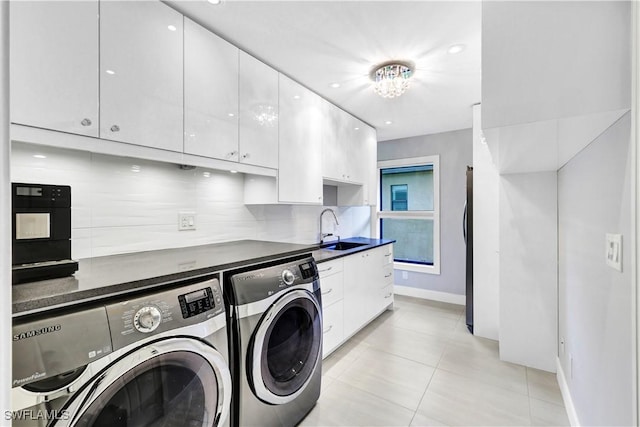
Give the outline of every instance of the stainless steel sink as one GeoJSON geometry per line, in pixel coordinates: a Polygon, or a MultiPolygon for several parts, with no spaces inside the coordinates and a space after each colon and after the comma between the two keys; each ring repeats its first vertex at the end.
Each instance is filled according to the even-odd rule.
{"type": "Polygon", "coordinates": [[[334,244],[332,244],[328,246],[324,246],[323,249],[334,250],[346,250],[355,248],[368,245],[366,243],[346,242],[341,241],[334,244]]]}

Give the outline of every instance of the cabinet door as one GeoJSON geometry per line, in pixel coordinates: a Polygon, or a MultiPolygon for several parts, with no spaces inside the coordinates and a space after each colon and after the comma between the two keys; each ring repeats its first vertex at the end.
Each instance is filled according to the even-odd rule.
{"type": "Polygon", "coordinates": [[[278,169],[278,140],[279,118],[278,95],[278,72],[274,69],[241,51],[239,55],[239,106],[240,110],[239,129],[240,162],[249,164],[278,169]]]}
{"type": "Polygon", "coordinates": [[[377,134],[375,129],[365,124],[363,127],[362,143],[364,146],[364,158],[366,158],[362,171],[364,190],[364,204],[374,206],[378,204],[378,182],[377,159],[377,134]]]}
{"type": "Polygon", "coordinates": [[[343,272],[344,282],[343,298],[344,304],[344,334],[346,338],[351,335],[361,328],[366,322],[370,311],[368,307],[370,297],[368,296],[369,282],[368,278],[370,274],[367,269],[367,251],[344,257],[344,268],[343,272]]]}
{"type": "Polygon", "coordinates": [[[347,160],[341,143],[340,137],[344,122],[343,120],[345,113],[340,109],[334,105],[326,102],[324,115],[327,123],[327,132],[326,137],[322,142],[322,175],[326,178],[339,181],[343,180],[345,164],[347,160]]]}
{"type": "Polygon", "coordinates": [[[280,73],[279,96],[280,112],[278,194],[279,201],[283,203],[299,203],[322,204],[322,172],[321,143],[324,131],[322,118],[320,97],[280,73]]]}
{"type": "Polygon", "coordinates": [[[185,18],[184,25],[184,122],[185,129],[184,152],[186,153],[227,160],[238,161],[238,48],[232,45],[189,19],[185,18]]]}
{"type": "Polygon", "coordinates": [[[343,301],[341,300],[329,306],[323,306],[323,358],[325,357],[338,347],[344,338],[343,327],[344,316],[343,301]]]}
{"type": "Polygon", "coordinates": [[[12,1],[10,7],[10,54],[11,122],[96,137],[98,133],[98,1],[12,1]]]}
{"type": "Polygon", "coordinates": [[[101,1],[100,6],[100,137],[106,139],[181,152],[183,148],[183,16],[160,2],[144,1],[101,1]]]}

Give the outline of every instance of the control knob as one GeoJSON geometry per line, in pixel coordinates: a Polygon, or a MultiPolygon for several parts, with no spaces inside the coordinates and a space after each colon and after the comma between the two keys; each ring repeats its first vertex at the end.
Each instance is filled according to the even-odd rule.
{"type": "Polygon", "coordinates": [[[162,317],[160,310],[154,306],[145,306],[136,312],[133,321],[134,326],[137,331],[144,333],[149,333],[157,329],[160,324],[162,317]]]}
{"type": "Polygon", "coordinates": [[[295,279],[295,275],[289,270],[284,270],[282,273],[282,278],[285,284],[287,285],[291,285],[294,283],[295,279]]]}

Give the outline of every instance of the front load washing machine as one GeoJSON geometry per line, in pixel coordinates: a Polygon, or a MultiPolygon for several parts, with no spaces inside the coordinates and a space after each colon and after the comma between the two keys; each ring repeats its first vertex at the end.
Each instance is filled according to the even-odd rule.
{"type": "Polygon", "coordinates": [[[235,396],[233,400],[232,422],[233,426],[293,426],[300,422],[313,407],[320,396],[322,347],[322,324],[320,286],[316,266],[312,257],[306,256],[279,260],[224,273],[225,292],[230,317],[231,359],[235,396]]]}
{"type": "Polygon", "coordinates": [[[226,317],[221,287],[216,274],[179,283],[167,290],[126,295],[88,306],[74,306],[58,312],[21,318],[13,322],[13,376],[11,417],[14,426],[161,427],[207,427],[228,425],[232,387],[228,361],[226,317]]]}

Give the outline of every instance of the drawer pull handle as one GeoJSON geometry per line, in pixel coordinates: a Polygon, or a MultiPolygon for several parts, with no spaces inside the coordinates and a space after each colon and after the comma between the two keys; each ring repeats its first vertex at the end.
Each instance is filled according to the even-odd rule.
{"type": "Polygon", "coordinates": [[[331,266],[327,268],[322,270],[319,270],[320,273],[332,270],[333,267],[331,266]]]}
{"type": "Polygon", "coordinates": [[[81,121],[81,125],[84,126],[89,126],[93,123],[92,122],[90,119],[86,118],[85,118],[81,121]]]}
{"type": "Polygon", "coordinates": [[[331,288],[325,292],[320,293],[323,295],[325,295],[331,293],[333,290],[333,288],[331,288]]]}
{"type": "Polygon", "coordinates": [[[334,325],[330,325],[328,329],[323,330],[323,334],[326,333],[327,333],[332,330],[333,326],[334,325]]]}
{"type": "Polygon", "coordinates": [[[393,294],[394,293],[390,293],[384,297],[385,299],[390,298],[393,294]]]}
{"type": "Polygon", "coordinates": [[[389,253],[384,255],[386,257],[392,256],[391,255],[393,254],[389,253]]]}
{"type": "Polygon", "coordinates": [[[390,273],[386,275],[383,277],[387,278],[392,276],[392,274],[390,273]]]}
{"type": "Polygon", "coordinates": [[[117,132],[120,131],[120,127],[118,125],[114,125],[109,129],[113,132],[117,132]]]}

